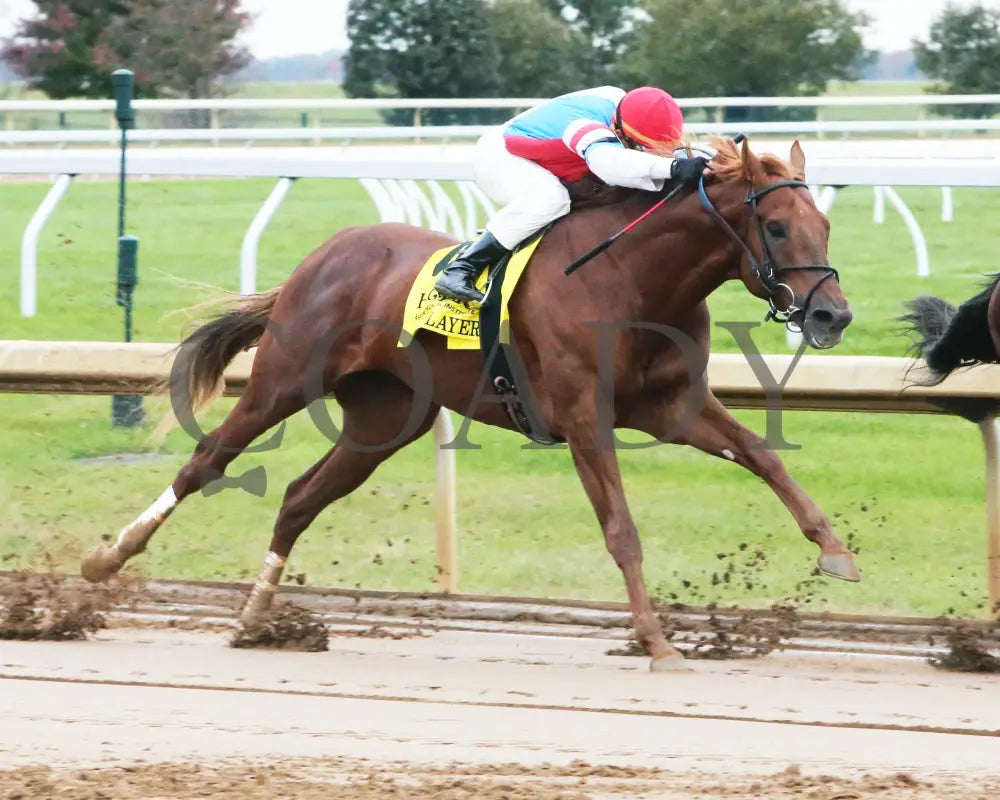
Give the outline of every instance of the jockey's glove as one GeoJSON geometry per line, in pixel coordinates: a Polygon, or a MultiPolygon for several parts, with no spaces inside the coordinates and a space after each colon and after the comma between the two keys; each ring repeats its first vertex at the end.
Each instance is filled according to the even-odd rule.
{"type": "Polygon", "coordinates": [[[671,178],[682,183],[697,183],[703,172],[708,166],[709,160],[700,156],[689,158],[678,158],[674,160],[671,166],[671,178]]]}

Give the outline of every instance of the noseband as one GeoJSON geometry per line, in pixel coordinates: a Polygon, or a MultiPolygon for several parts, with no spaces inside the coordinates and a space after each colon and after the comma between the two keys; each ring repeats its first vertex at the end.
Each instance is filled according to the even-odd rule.
{"type": "Polygon", "coordinates": [[[748,187],[745,205],[750,205],[764,255],[763,263],[758,262],[747,244],[718,211],[707,196],[702,175],[698,185],[699,197],[703,207],[716,219],[743,250],[754,273],[768,294],[769,312],[764,319],[784,323],[791,331],[800,332],[790,320],[792,315],[801,310],[803,324],[814,294],[828,278],[840,279],[837,270],[828,264],[777,266],[769,246],[758,211],[758,201],[770,192],[787,187],[808,189],[808,185],[800,181],[789,180],[773,184],[755,192],[752,184],[748,187]],[[802,306],[796,305],[796,293],[779,278],[783,271],[801,271],[805,270],[822,270],[826,273],[814,284],[808,293],[802,306]],[[784,311],[779,311],[774,299],[782,290],[787,291],[791,301],[784,311]]]}

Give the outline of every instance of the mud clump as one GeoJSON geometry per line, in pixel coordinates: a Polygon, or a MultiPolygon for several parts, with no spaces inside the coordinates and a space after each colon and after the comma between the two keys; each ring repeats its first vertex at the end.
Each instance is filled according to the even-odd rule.
{"type": "MultiPolygon", "coordinates": [[[[799,581],[792,596],[783,597],[766,609],[742,609],[734,605],[724,607],[720,599],[731,590],[747,591],[768,590],[764,577],[768,566],[766,546],[742,541],[732,551],[716,553],[716,568],[701,581],[675,574],[680,587],[674,590],[658,589],[661,626],[668,641],[685,649],[686,658],[712,660],[758,658],[782,648],[785,642],[799,634],[800,620],[797,610],[812,603],[816,590],[816,576],[799,581]],[[703,607],[692,607],[689,603],[701,601],[703,607]]],[[[608,654],[625,655],[644,655],[643,650],[631,642],[628,648],[608,654]]]]}
{"type": "MultiPolygon", "coordinates": [[[[722,612],[710,606],[708,619],[693,619],[667,610],[659,614],[662,629],[667,640],[683,649],[685,658],[708,660],[759,658],[781,648],[783,643],[797,634],[799,627],[799,618],[794,609],[788,606],[776,604],[769,610],[745,610],[733,609],[722,612]]],[[[606,655],[623,656],[647,656],[645,650],[633,637],[624,646],[606,651],[606,655]]]]}
{"type": "Polygon", "coordinates": [[[930,636],[930,645],[935,645],[937,638],[944,638],[949,648],[948,652],[941,656],[933,656],[927,660],[937,668],[953,671],[985,673],[1000,673],[1000,658],[989,651],[984,641],[990,630],[982,626],[975,626],[960,620],[943,620],[937,630],[930,636]]]}
{"type": "Polygon", "coordinates": [[[799,618],[794,609],[777,603],[769,611],[733,609],[729,614],[712,611],[707,621],[685,622],[669,614],[660,614],[668,640],[675,638],[678,633],[685,633],[692,646],[685,654],[685,658],[717,660],[745,658],[759,658],[781,648],[783,643],[797,634],[799,618]]]}
{"type": "Polygon", "coordinates": [[[646,651],[635,639],[630,637],[623,647],[617,648],[613,648],[605,651],[605,655],[614,656],[642,657],[647,655],[646,651]]]}
{"type": "Polygon", "coordinates": [[[401,640],[412,638],[423,638],[427,635],[421,630],[392,630],[376,624],[368,628],[358,631],[343,631],[338,635],[347,636],[351,636],[359,638],[371,638],[401,640]]]}
{"type": "Polygon", "coordinates": [[[0,639],[61,641],[86,639],[88,634],[107,627],[107,613],[119,606],[133,602],[141,590],[141,580],[120,575],[107,583],[96,585],[86,583],[75,577],[57,573],[51,570],[43,573],[20,571],[0,575],[0,639]]]}
{"type": "Polygon", "coordinates": [[[314,614],[305,608],[289,602],[274,605],[260,620],[250,625],[242,625],[235,633],[229,643],[232,648],[269,648],[312,652],[327,651],[329,633],[325,624],[314,614]]]}

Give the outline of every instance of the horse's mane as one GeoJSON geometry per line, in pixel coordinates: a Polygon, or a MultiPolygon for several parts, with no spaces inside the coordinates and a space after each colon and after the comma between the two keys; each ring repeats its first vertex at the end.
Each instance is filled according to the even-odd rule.
{"type": "MultiPolygon", "coordinates": [[[[711,162],[713,172],[717,178],[726,181],[744,180],[741,149],[731,138],[725,138],[713,137],[710,141],[711,146],[718,152],[711,162]]],[[[793,179],[791,167],[787,162],[775,155],[766,153],[757,157],[765,173],[770,176],[785,179],[793,179]]]]}
{"type": "MultiPolygon", "coordinates": [[[[585,178],[569,187],[574,208],[605,206],[626,200],[636,196],[662,194],[674,187],[669,182],[659,194],[644,190],[610,186],[592,178],[585,178]]],[[[741,150],[732,138],[711,137],[708,144],[717,152],[711,163],[715,181],[732,182],[745,180],[741,150]]],[[[791,166],[779,157],[772,154],[765,154],[757,156],[766,175],[786,179],[792,179],[791,166]]],[[[684,143],[681,147],[692,153],[692,144],[684,143]]],[[[653,154],[672,156],[674,151],[667,151],[653,154]]]]}

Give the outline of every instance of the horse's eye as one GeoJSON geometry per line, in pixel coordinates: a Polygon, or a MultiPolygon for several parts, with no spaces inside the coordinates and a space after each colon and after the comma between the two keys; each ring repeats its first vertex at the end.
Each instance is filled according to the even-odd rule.
{"type": "Polygon", "coordinates": [[[787,234],[787,229],[784,223],[774,221],[769,221],[766,226],[767,232],[773,237],[777,239],[786,238],[787,234]]]}

